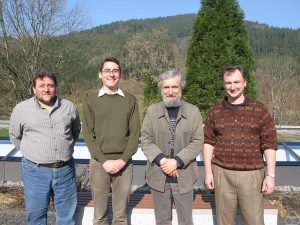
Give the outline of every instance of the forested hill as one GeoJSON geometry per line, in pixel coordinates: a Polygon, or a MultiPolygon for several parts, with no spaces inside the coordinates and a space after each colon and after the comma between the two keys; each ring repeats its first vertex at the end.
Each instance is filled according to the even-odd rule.
{"type": "MultiPolygon", "coordinates": [[[[131,71],[127,68],[128,56],[128,47],[127,43],[137,34],[146,33],[151,33],[154,29],[158,29],[166,31],[168,35],[168,39],[174,44],[176,60],[177,63],[176,68],[184,68],[185,64],[188,42],[192,35],[194,22],[196,18],[196,14],[181,15],[148,19],[134,19],[126,21],[115,22],[74,33],[66,36],[56,38],[49,47],[54,48],[61,48],[62,45],[72,46],[64,52],[71,59],[61,67],[60,73],[64,78],[60,86],[61,94],[66,95],[74,95],[74,92],[79,93],[85,90],[98,86],[97,81],[98,81],[97,72],[99,64],[99,60],[108,56],[115,56],[120,60],[125,78],[131,75],[131,71]]],[[[263,59],[266,55],[275,54],[285,57],[287,56],[293,58],[296,62],[297,71],[300,71],[300,29],[294,30],[286,28],[277,28],[262,24],[246,21],[246,26],[249,32],[250,42],[252,48],[255,54],[255,60],[263,59]]],[[[157,41],[154,36],[151,41],[157,41]]]]}
{"type": "MultiPolygon", "coordinates": [[[[97,75],[100,60],[108,56],[115,56],[121,61],[124,78],[132,77],[143,74],[142,69],[147,69],[142,63],[151,60],[151,56],[136,51],[137,48],[132,48],[132,45],[138,45],[138,47],[146,49],[152,43],[158,42],[168,50],[172,51],[172,60],[174,57],[174,68],[181,69],[185,68],[187,48],[193,32],[193,27],[197,14],[187,14],[181,15],[148,19],[134,19],[121,22],[116,22],[60,36],[49,36],[42,47],[43,52],[43,56],[36,66],[50,70],[60,75],[59,77],[60,95],[65,96],[71,96],[75,102],[81,94],[85,94],[85,91],[99,88],[99,79],[97,75]],[[138,55],[136,58],[130,58],[134,52],[138,55]]],[[[299,78],[300,74],[300,29],[295,30],[286,28],[277,28],[262,24],[246,21],[246,26],[249,32],[250,44],[255,54],[258,69],[264,65],[272,65],[267,57],[274,54],[278,57],[287,59],[295,64],[293,73],[299,78]]],[[[16,102],[20,101],[22,96],[27,97],[30,92],[30,77],[27,81],[24,73],[20,73],[20,79],[14,79],[18,76],[12,75],[13,79],[6,77],[2,81],[5,85],[0,86],[0,96],[4,99],[0,104],[0,115],[8,116],[16,102]],[[15,81],[21,80],[20,87],[13,89],[15,81]],[[11,90],[15,90],[14,94],[11,90]]],[[[22,66],[26,68],[31,66],[26,65],[26,60],[18,60],[27,56],[22,55],[21,46],[14,47],[14,42],[12,45],[13,53],[11,57],[17,69],[22,71],[22,66]]],[[[159,50],[152,48],[151,55],[160,54],[159,50]]],[[[25,37],[23,43],[27,43],[25,37]]],[[[284,73],[284,77],[288,73],[284,73]]],[[[30,47],[28,52],[31,52],[30,47]]],[[[278,60],[275,58],[277,64],[278,60]]]]}
{"type": "MultiPolygon", "coordinates": [[[[169,32],[170,37],[174,39],[190,37],[193,30],[193,24],[196,18],[197,14],[186,14],[176,16],[162,17],[151,19],[134,19],[123,22],[116,22],[109,24],[96,27],[90,30],[83,31],[91,34],[95,34],[109,36],[114,39],[123,36],[125,39],[135,33],[143,32],[151,30],[155,28],[163,27],[167,29],[169,32]]],[[[300,59],[300,29],[295,30],[287,28],[277,28],[255,22],[246,21],[246,24],[249,35],[251,46],[258,58],[262,54],[266,54],[275,53],[286,54],[300,59]]]]}
{"type": "Polygon", "coordinates": [[[295,30],[287,28],[281,28],[271,27],[267,25],[251,22],[246,22],[247,27],[250,40],[251,46],[255,53],[259,56],[263,54],[278,53],[282,55],[288,55],[296,58],[300,61],[300,29],[295,30]]]}
{"type": "Polygon", "coordinates": [[[148,19],[133,19],[126,21],[115,22],[108,24],[99,26],[87,31],[100,34],[110,34],[125,33],[130,34],[148,31],[156,28],[163,27],[167,29],[169,33],[172,38],[183,38],[187,36],[191,36],[193,28],[193,24],[196,18],[196,14],[184,14],[186,15],[181,15],[165,17],[161,17],[148,19]]]}

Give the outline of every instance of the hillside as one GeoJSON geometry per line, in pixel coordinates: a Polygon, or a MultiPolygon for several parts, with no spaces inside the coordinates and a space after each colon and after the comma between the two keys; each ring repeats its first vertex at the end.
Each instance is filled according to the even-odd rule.
{"type": "MultiPolygon", "coordinates": [[[[98,61],[102,58],[109,55],[118,57],[124,65],[126,60],[126,52],[124,47],[127,41],[136,33],[148,32],[154,29],[162,28],[168,31],[170,38],[181,55],[178,56],[180,63],[179,68],[185,65],[185,59],[186,49],[193,30],[193,24],[197,14],[182,15],[156,18],[152,19],[136,19],[123,22],[115,22],[110,24],[98,26],[91,29],[82,31],[71,35],[67,37],[60,37],[57,41],[66,38],[80,46],[74,52],[75,56],[80,56],[80,61],[78,65],[83,66],[80,70],[81,74],[77,74],[75,69],[76,78],[84,76],[84,80],[95,79],[95,74],[98,67],[98,61]]],[[[249,36],[251,46],[255,54],[256,61],[268,54],[276,54],[293,57],[298,63],[298,69],[300,72],[300,29],[296,30],[285,28],[279,28],[271,27],[267,25],[254,22],[245,21],[249,36]]],[[[123,65],[125,75],[130,72],[123,65]]],[[[74,57],[75,59],[79,57],[74,57]]]]}
{"type": "MultiPolygon", "coordinates": [[[[148,19],[135,19],[122,22],[116,22],[109,24],[98,26],[93,28],[70,34],[66,36],[52,37],[48,43],[48,48],[59,49],[59,53],[66,45],[67,47],[62,52],[62,57],[67,56],[67,60],[63,62],[58,72],[59,74],[60,94],[76,101],[80,103],[82,94],[86,91],[100,87],[97,74],[99,61],[103,58],[109,56],[116,56],[121,62],[125,80],[131,76],[131,71],[126,67],[127,53],[125,48],[127,41],[131,39],[136,33],[146,33],[156,29],[163,29],[167,32],[176,52],[175,56],[176,68],[185,68],[187,47],[193,31],[193,24],[196,18],[196,14],[181,15],[148,19]]],[[[283,57],[290,57],[296,62],[294,68],[299,79],[300,76],[300,29],[294,30],[286,28],[278,28],[254,22],[245,21],[248,30],[251,48],[253,49],[258,71],[261,64],[264,64],[264,57],[274,54],[283,57]]],[[[10,84],[0,87],[0,92],[1,96],[5,96],[9,92],[10,84]]],[[[0,114],[8,116],[10,112],[0,110],[0,114]]],[[[43,62],[44,67],[50,69],[47,64],[49,62],[43,62]]],[[[256,78],[260,79],[260,75],[258,72],[256,78]]]]}

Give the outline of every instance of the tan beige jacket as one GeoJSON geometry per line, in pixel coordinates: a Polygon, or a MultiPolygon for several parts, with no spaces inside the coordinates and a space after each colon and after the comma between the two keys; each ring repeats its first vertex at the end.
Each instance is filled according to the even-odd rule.
{"type": "MultiPolygon", "coordinates": [[[[178,179],[179,189],[181,194],[188,192],[193,189],[195,183],[198,177],[198,169],[196,161],[196,158],[199,154],[203,144],[203,127],[201,115],[199,109],[195,106],[186,102],[182,101],[182,103],[178,113],[176,126],[174,153],[184,162],[184,167],[179,170],[179,175],[178,179]]],[[[163,102],[151,105],[148,109],[142,126],[141,137],[142,149],[147,159],[147,163],[146,180],[148,185],[152,188],[158,191],[164,191],[166,176],[162,171],[160,167],[156,165],[153,161],[158,154],[162,153],[169,156],[170,146],[169,115],[163,102]]]]}

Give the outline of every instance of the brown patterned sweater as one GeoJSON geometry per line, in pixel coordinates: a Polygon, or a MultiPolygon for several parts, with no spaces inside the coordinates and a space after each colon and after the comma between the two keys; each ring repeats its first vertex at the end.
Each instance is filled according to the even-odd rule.
{"type": "Polygon", "coordinates": [[[263,151],[267,149],[272,149],[277,150],[277,140],[276,129],[272,119],[266,107],[261,103],[246,97],[244,103],[237,105],[233,105],[228,102],[226,97],[223,102],[222,102],[215,105],[210,108],[204,127],[204,143],[214,146],[212,163],[227,169],[238,170],[254,170],[264,168],[263,155],[263,151]]]}

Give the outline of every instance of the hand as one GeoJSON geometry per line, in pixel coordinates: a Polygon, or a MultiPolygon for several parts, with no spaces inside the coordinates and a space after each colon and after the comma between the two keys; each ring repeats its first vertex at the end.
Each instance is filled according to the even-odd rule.
{"type": "Polygon", "coordinates": [[[109,160],[105,161],[102,165],[102,166],[106,172],[110,174],[114,174],[118,172],[119,171],[116,166],[115,160],[109,160]]]}
{"type": "Polygon", "coordinates": [[[206,174],[205,175],[205,181],[204,181],[206,186],[209,190],[213,190],[215,188],[214,183],[214,178],[212,173],[208,173],[206,174]]]}
{"type": "Polygon", "coordinates": [[[171,173],[177,169],[177,164],[176,160],[172,158],[173,159],[166,159],[166,162],[160,166],[164,173],[169,175],[171,173]]]}
{"type": "Polygon", "coordinates": [[[177,169],[175,170],[169,174],[167,175],[174,178],[175,178],[179,177],[179,173],[177,169]]]}
{"type": "Polygon", "coordinates": [[[119,160],[114,160],[114,162],[113,162],[116,168],[116,169],[118,172],[125,166],[126,162],[121,159],[117,159],[119,160]]]}
{"type": "Polygon", "coordinates": [[[272,193],[275,189],[275,178],[268,176],[267,175],[264,179],[262,186],[262,192],[267,195],[272,193]]]}
{"type": "Polygon", "coordinates": [[[167,158],[165,157],[161,159],[159,163],[160,163],[160,166],[166,163],[167,162],[167,158]]]}

